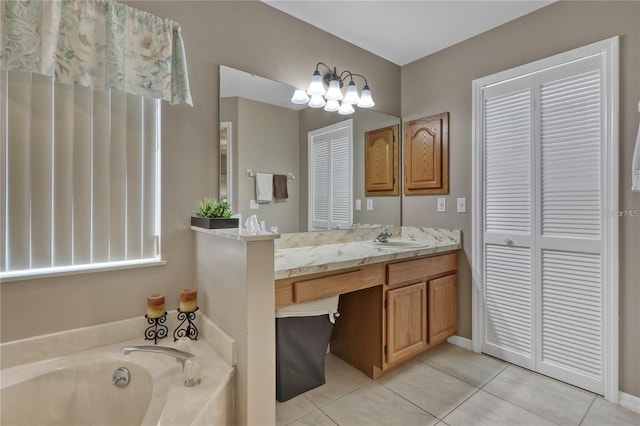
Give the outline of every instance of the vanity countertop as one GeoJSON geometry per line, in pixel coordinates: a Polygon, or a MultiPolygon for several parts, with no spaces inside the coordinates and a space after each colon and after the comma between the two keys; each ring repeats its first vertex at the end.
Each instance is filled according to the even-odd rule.
{"type": "Polygon", "coordinates": [[[363,265],[404,259],[460,249],[461,245],[461,232],[457,230],[429,228],[405,227],[389,227],[393,236],[391,240],[407,246],[387,246],[371,242],[379,230],[372,231],[367,230],[330,231],[319,233],[302,233],[280,236],[290,241],[283,241],[280,249],[276,243],[274,263],[276,280],[317,273],[338,270],[363,265]],[[290,243],[294,240],[298,242],[297,248],[290,243]]]}

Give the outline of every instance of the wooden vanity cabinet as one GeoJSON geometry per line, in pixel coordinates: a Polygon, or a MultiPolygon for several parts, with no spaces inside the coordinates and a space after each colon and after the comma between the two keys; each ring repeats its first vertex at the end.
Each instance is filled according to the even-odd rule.
{"type": "Polygon", "coordinates": [[[457,330],[457,274],[451,274],[428,282],[429,301],[428,314],[428,341],[430,345],[434,345],[444,341],[449,337],[455,334],[457,330]]]}
{"type": "Polygon", "coordinates": [[[386,344],[384,349],[385,357],[384,369],[394,366],[445,340],[457,331],[457,252],[387,264],[386,307],[386,344]]]}
{"type": "Polygon", "coordinates": [[[452,252],[401,261],[381,263],[305,276],[276,280],[276,308],[340,294],[338,310],[340,316],[336,319],[331,338],[330,349],[333,354],[374,379],[380,376],[388,369],[394,367],[454,335],[457,330],[457,252],[452,252]]]}
{"type": "Polygon", "coordinates": [[[395,125],[380,129],[365,132],[364,140],[365,150],[365,196],[394,195],[399,195],[399,177],[398,140],[399,126],[395,125]]]}
{"type": "Polygon", "coordinates": [[[387,334],[385,351],[387,364],[391,365],[423,351],[428,346],[427,335],[427,283],[421,282],[412,285],[388,291],[385,304],[386,308],[386,320],[387,334]]]}

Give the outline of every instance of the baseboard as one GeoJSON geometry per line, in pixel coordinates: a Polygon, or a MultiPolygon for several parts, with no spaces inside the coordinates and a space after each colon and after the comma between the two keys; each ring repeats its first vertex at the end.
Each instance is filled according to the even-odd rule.
{"type": "Polygon", "coordinates": [[[472,340],[467,338],[462,337],[457,335],[455,335],[448,338],[447,342],[460,347],[466,349],[470,351],[472,350],[472,340]]]}
{"type": "Polygon", "coordinates": [[[620,391],[619,394],[619,405],[637,413],[640,413],[640,397],[633,395],[620,391]]]}

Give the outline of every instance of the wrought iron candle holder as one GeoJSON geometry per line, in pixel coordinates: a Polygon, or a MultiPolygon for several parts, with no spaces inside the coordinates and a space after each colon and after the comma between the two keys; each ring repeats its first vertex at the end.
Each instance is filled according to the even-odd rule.
{"type": "Polygon", "coordinates": [[[200,309],[197,306],[194,311],[186,312],[181,311],[179,308],[177,309],[178,313],[177,318],[180,323],[176,329],[173,334],[174,340],[175,341],[182,337],[187,337],[192,340],[197,340],[198,334],[198,330],[194,323],[196,316],[196,312],[200,309]]]}
{"type": "Polygon", "coordinates": [[[168,333],[168,327],[163,324],[166,322],[167,315],[166,311],[161,317],[151,318],[146,315],[147,321],[150,326],[145,331],[145,340],[153,340],[156,345],[157,341],[166,337],[168,333]]]}

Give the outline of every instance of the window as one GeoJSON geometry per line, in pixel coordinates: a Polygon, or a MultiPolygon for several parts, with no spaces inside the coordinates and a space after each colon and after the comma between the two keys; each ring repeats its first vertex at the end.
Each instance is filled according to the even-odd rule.
{"type": "Polygon", "coordinates": [[[160,258],[159,224],[160,198],[160,101],[116,91],[102,91],[80,86],[60,84],[45,76],[18,72],[3,72],[0,76],[1,179],[0,222],[2,253],[0,257],[0,278],[10,278],[158,262],[160,258]]]}

